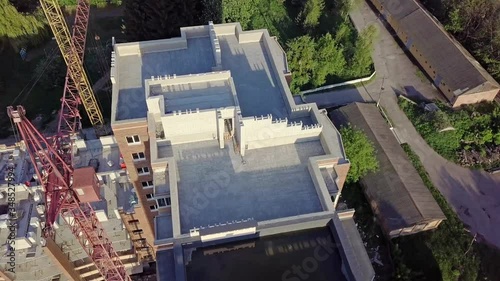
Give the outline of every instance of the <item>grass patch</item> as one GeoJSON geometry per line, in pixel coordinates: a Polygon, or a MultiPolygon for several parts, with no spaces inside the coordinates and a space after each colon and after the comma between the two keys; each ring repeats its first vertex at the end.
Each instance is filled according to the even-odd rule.
{"type": "MultiPolygon", "coordinates": [[[[436,103],[440,110],[435,112],[429,112],[401,97],[398,102],[400,107],[411,121],[417,130],[431,147],[442,156],[449,160],[458,164],[463,160],[460,155],[463,150],[470,153],[479,151],[484,159],[493,159],[494,154],[487,155],[487,151],[494,151],[500,144],[500,104],[493,102],[485,102],[474,105],[467,105],[457,110],[453,110],[441,103],[436,103]],[[453,130],[442,130],[447,128],[453,130]]],[[[492,168],[500,164],[493,161],[486,160],[479,163],[478,166],[487,169],[492,168]]]]}
{"type": "Polygon", "coordinates": [[[422,179],[425,185],[430,191],[441,208],[447,219],[434,231],[422,233],[410,236],[406,236],[395,239],[394,242],[399,245],[403,254],[403,260],[408,267],[415,273],[426,278],[419,280],[441,280],[446,281],[459,280],[470,281],[477,280],[480,269],[480,259],[475,246],[469,249],[472,239],[470,235],[465,229],[464,225],[448,204],[446,200],[432,183],[419,158],[411,149],[407,144],[402,144],[403,148],[422,179]],[[437,268],[432,267],[432,262],[429,258],[433,259],[437,268]],[[436,279],[438,271],[440,274],[439,279],[436,279]],[[420,250],[422,247],[429,250],[420,250]]]}
{"type": "Polygon", "coordinates": [[[424,81],[428,80],[426,76],[421,70],[417,68],[416,73],[415,73],[417,77],[422,81],[420,82],[426,82],[424,81]]]}

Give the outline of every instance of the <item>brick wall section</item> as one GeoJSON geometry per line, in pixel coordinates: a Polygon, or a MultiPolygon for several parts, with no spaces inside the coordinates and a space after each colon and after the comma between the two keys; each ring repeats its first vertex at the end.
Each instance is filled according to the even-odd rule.
{"type": "Polygon", "coordinates": [[[484,100],[491,101],[493,101],[499,93],[499,90],[495,89],[493,90],[487,91],[474,94],[468,94],[460,95],[455,99],[453,101],[453,107],[458,107],[465,104],[477,103],[484,100]]]}
{"type": "Polygon", "coordinates": [[[346,177],[350,167],[350,163],[345,163],[343,164],[338,164],[334,166],[335,172],[336,172],[339,179],[338,186],[338,187],[340,191],[343,189],[344,182],[345,184],[346,177]]]}
{"type": "Polygon", "coordinates": [[[147,217],[144,212],[142,208],[136,208],[136,213],[124,213],[121,209],[120,213],[120,217],[124,223],[126,229],[130,236],[130,240],[132,240],[135,249],[138,257],[140,261],[145,262],[154,261],[156,249],[153,244],[149,243],[144,231],[140,232],[136,232],[142,229],[141,221],[147,220],[147,217]]]}
{"type": "MultiPolygon", "coordinates": [[[[144,189],[141,182],[153,180],[153,172],[150,161],[149,137],[147,127],[147,122],[145,119],[142,121],[132,122],[118,125],[114,124],[113,129],[116,141],[118,145],[129,174],[130,179],[133,184],[136,191],[140,207],[135,207],[135,213],[130,220],[136,219],[140,221],[132,226],[126,225],[127,229],[142,230],[140,237],[133,233],[130,234],[132,240],[141,238],[145,238],[148,245],[154,245],[154,228],[153,219],[157,212],[150,210],[150,206],[155,204],[155,201],[148,201],[145,194],[153,193],[153,188],[144,189]],[[136,144],[128,144],[126,137],[135,135],[139,135],[140,143],[136,144]],[[134,161],[132,157],[132,153],[138,153],[143,151],[146,159],[141,161],[134,161]],[[150,171],[149,175],[138,175],[137,168],[148,167],[150,171]]],[[[129,219],[125,218],[123,223],[128,224],[129,219]]]]}

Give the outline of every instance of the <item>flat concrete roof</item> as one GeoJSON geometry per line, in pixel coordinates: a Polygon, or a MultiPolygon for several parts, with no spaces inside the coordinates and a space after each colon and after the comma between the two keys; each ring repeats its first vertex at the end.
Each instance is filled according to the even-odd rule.
{"type": "Polygon", "coordinates": [[[235,35],[218,36],[221,49],[222,63],[223,70],[230,70],[233,78],[241,110],[243,117],[267,115],[272,114],[274,118],[283,118],[287,117],[286,107],[279,88],[278,87],[276,73],[268,67],[271,63],[269,58],[270,54],[267,53],[262,41],[240,44],[235,35]]]}
{"type": "Polygon", "coordinates": [[[118,60],[121,67],[118,68],[118,99],[116,113],[116,120],[122,120],[146,117],[147,109],[145,99],[144,80],[149,79],[153,76],[163,75],[183,75],[210,72],[214,64],[212,49],[209,36],[199,38],[187,38],[187,44],[188,48],[179,50],[169,50],[156,52],[119,56],[118,60]]]}
{"type": "Polygon", "coordinates": [[[234,106],[234,100],[231,91],[229,80],[219,80],[217,81],[211,81],[171,85],[162,87],[162,93],[165,103],[165,113],[170,113],[174,111],[180,111],[200,109],[200,110],[232,106],[234,106]]]}
{"type": "MultiPolygon", "coordinates": [[[[207,37],[187,38],[187,49],[158,51],[149,53],[141,53],[118,56],[117,60],[119,65],[117,86],[118,90],[116,117],[116,121],[146,117],[147,108],[145,100],[144,80],[155,76],[196,74],[210,72],[215,65],[210,39],[207,33],[207,37]]],[[[284,118],[288,116],[282,95],[278,85],[277,74],[270,67],[270,55],[283,54],[278,58],[281,71],[285,71],[284,54],[277,43],[270,44],[273,54],[267,52],[262,42],[239,43],[235,35],[224,35],[218,37],[221,49],[222,70],[230,70],[234,82],[243,117],[272,114],[274,118],[284,118]]],[[[227,106],[229,101],[225,95],[225,87],[219,87],[220,85],[208,83],[194,83],[189,85],[191,92],[185,88],[180,91],[185,95],[179,95],[179,100],[173,95],[166,95],[172,104],[166,103],[167,112],[190,109],[194,106],[201,108],[215,108],[213,106],[227,106]],[[202,91],[205,91],[204,95],[217,95],[210,99],[198,99],[202,91]],[[224,93],[217,93],[222,89],[224,93]],[[193,99],[196,94],[198,100],[193,99]]]]}
{"type": "Polygon", "coordinates": [[[86,150],[79,150],[74,158],[74,162],[73,167],[76,168],[86,167],[89,166],[89,161],[92,159],[97,159],[99,162],[99,167],[96,173],[103,173],[113,171],[121,170],[120,165],[120,151],[117,145],[110,146],[106,145],[104,147],[99,140],[85,141],[86,146],[86,150]]]}
{"type": "Polygon", "coordinates": [[[116,144],[110,145],[103,145],[99,139],[95,140],[85,141],[86,149],[79,149],[74,159],[74,168],[87,167],[91,158],[99,160],[99,167],[97,171],[98,176],[102,177],[104,182],[101,186],[101,197],[103,200],[92,203],[93,207],[96,209],[106,210],[108,216],[115,217],[114,210],[120,208],[127,212],[131,210],[137,200],[132,190],[134,186],[126,180],[126,172],[125,170],[120,174],[122,170],[120,166],[120,152],[119,148],[116,144]]]}
{"type": "Polygon", "coordinates": [[[178,194],[179,198],[181,233],[188,233],[191,228],[250,218],[261,221],[317,212],[323,211],[321,204],[307,167],[308,158],[324,154],[320,141],[314,141],[250,150],[246,152],[244,164],[240,155],[233,154],[232,146],[228,144],[225,149],[220,149],[217,141],[207,141],[173,146],[173,154],[177,162],[179,174],[178,194]]]}
{"type": "Polygon", "coordinates": [[[155,217],[156,230],[155,231],[156,239],[159,240],[171,238],[173,237],[172,218],[171,214],[162,214],[160,215],[155,217]]]}

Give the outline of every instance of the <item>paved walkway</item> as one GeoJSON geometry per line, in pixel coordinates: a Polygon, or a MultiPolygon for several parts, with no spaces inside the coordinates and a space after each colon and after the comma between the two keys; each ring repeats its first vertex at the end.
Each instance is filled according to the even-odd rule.
{"type": "Polygon", "coordinates": [[[394,123],[399,138],[404,142],[408,143],[420,158],[434,184],[446,198],[449,203],[472,233],[477,233],[479,237],[500,248],[500,174],[492,175],[482,171],[467,169],[448,161],[436,153],[423,139],[405,115],[399,108],[395,92],[402,91],[404,87],[412,87],[416,90],[413,94],[428,98],[442,98],[438,91],[427,81],[422,81],[416,74],[416,68],[399,46],[388,31],[367,4],[363,3],[359,10],[352,13],[351,17],[357,29],[361,29],[370,24],[375,24],[379,30],[379,40],[375,47],[373,57],[377,74],[376,80],[364,87],[308,96],[305,97],[307,102],[317,101],[319,106],[341,105],[349,102],[362,100],[373,101],[380,99],[381,106],[385,108],[389,117],[394,123]]]}

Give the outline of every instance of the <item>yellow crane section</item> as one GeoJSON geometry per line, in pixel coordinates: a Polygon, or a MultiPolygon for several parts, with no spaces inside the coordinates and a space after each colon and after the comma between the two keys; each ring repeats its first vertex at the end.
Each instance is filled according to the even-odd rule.
{"type": "Polygon", "coordinates": [[[104,122],[102,114],[93,91],[83,67],[83,63],[79,58],[78,54],[73,45],[71,35],[60,7],[56,0],[39,0],[44,12],[61,52],[70,73],[71,77],[75,83],[82,103],[83,104],[91,123],[98,132],[104,130],[104,122]]]}

